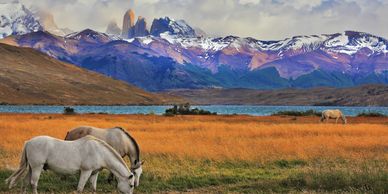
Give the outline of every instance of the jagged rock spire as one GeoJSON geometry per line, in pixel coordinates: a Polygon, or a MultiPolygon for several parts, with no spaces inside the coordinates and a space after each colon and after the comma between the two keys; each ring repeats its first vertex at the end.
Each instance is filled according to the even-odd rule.
{"type": "Polygon", "coordinates": [[[133,10],[131,9],[130,9],[124,14],[123,23],[122,34],[121,34],[123,38],[129,38],[129,37],[134,35],[131,34],[131,30],[134,26],[135,22],[135,14],[133,10]]]}
{"type": "Polygon", "coordinates": [[[137,21],[134,27],[134,29],[133,36],[136,37],[140,37],[149,35],[149,31],[147,29],[147,24],[145,18],[144,18],[140,16],[139,16],[137,21]]]}

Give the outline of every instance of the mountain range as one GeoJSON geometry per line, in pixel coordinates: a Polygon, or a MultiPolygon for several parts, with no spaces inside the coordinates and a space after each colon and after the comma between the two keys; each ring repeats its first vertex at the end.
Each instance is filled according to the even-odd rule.
{"type": "Polygon", "coordinates": [[[388,83],[388,41],[384,38],[361,32],[347,31],[342,33],[302,36],[296,36],[282,40],[268,41],[233,36],[221,37],[208,37],[200,35],[196,29],[182,20],[174,20],[168,17],[154,19],[150,30],[146,29],[146,22],[141,16],[135,24],[133,13],[126,13],[123,20],[127,30],[124,34],[132,36],[123,37],[116,23],[111,23],[108,31],[115,34],[107,34],[88,29],[63,36],[54,35],[49,32],[34,28],[30,30],[20,32],[16,29],[0,42],[16,46],[33,48],[59,60],[76,65],[137,86],[150,91],[160,91],[174,89],[227,88],[270,89],[287,88],[307,88],[327,86],[332,87],[348,87],[366,84],[377,83],[384,84],[388,83]]]}

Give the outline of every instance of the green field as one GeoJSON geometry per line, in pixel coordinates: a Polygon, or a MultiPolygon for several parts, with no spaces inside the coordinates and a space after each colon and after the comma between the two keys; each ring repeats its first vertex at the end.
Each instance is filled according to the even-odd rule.
{"type": "MultiPolygon", "coordinates": [[[[388,165],[387,161],[382,161],[354,162],[342,160],[330,161],[312,161],[308,162],[300,160],[286,161],[288,160],[279,160],[264,164],[244,162],[217,162],[208,160],[175,159],[170,156],[146,156],[146,162],[140,186],[134,192],[139,193],[173,192],[240,193],[269,193],[274,192],[279,193],[297,193],[301,192],[316,193],[388,193],[388,165]]],[[[64,193],[76,191],[78,180],[78,175],[65,176],[55,174],[51,172],[44,172],[41,177],[38,190],[42,193],[64,193]]],[[[100,175],[97,187],[99,193],[107,193],[116,192],[115,183],[109,184],[107,181],[108,171],[104,171],[100,175]]],[[[12,192],[18,193],[21,189],[15,188],[9,191],[3,181],[0,183],[0,191],[5,193],[12,192]]],[[[11,171],[2,170],[0,174],[0,179],[4,181],[11,173],[11,171]]],[[[85,192],[91,192],[91,188],[88,184],[85,188],[85,192]]]]}

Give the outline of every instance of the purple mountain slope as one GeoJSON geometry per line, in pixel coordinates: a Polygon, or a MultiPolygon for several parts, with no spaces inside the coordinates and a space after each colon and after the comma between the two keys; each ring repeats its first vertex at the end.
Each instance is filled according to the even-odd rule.
{"type": "Polygon", "coordinates": [[[218,38],[196,37],[192,28],[181,28],[183,32],[190,34],[172,33],[169,28],[170,22],[160,22],[168,24],[167,28],[159,27],[158,36],[152,36],[139,37],[125,40],[90,30],[86,30],[63,37],[55,36],[45,32],[36,32],[6,38],[0,41],[10,44],[34,48],[48,54],[53,57],[131,83],[149,90],[159,90],[181,88],[194,88],[215,87],[234,88],[238,87],[270,89],[274,88],[327,86],[344,87],[368,83],[388,83],[388,43],[386,39],[365,33],[349,31],[343,33],[324,35],[299,36],[277,41],[263,41],[250,38],[243,38],[232,36],[218,38]]]}

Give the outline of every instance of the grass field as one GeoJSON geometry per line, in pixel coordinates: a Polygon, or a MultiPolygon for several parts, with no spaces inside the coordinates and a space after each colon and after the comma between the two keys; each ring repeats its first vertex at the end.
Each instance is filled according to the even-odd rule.
{"type": "MultiPolygon", "coordinates": [[[[63,139],[67,131],[77,126],[88,125],[105,128],[119,126],[126,128],[137,140],[141,149],[142,159],[146,161],[140,187],[134,190],[138,193],[162,192],[227,193],[310,192],[339,192],[388,193],[388,118],[368,118],[364,117],[348,118],[349,125],[319,123],[319,117],[291,117],[281,116],[261,117],[239,116],[184,116],[168,117],[149,115],[59,115],[1,114],[0,122],[0,193],[18,192],[17,188],[9,191],[3,181],[18,164],[23,143],[31,137],[39,135],[48,135],[63,139]]],[[[59,177],[50,172],[45,172],[40,180],[39,191],[51,193],[70,192],[75,190],[77,183],[77,176],[59,177]]],[[[106,183],[106,171],[99,179],[98,192],[116,192],[115,186],[106,183]]]]}

